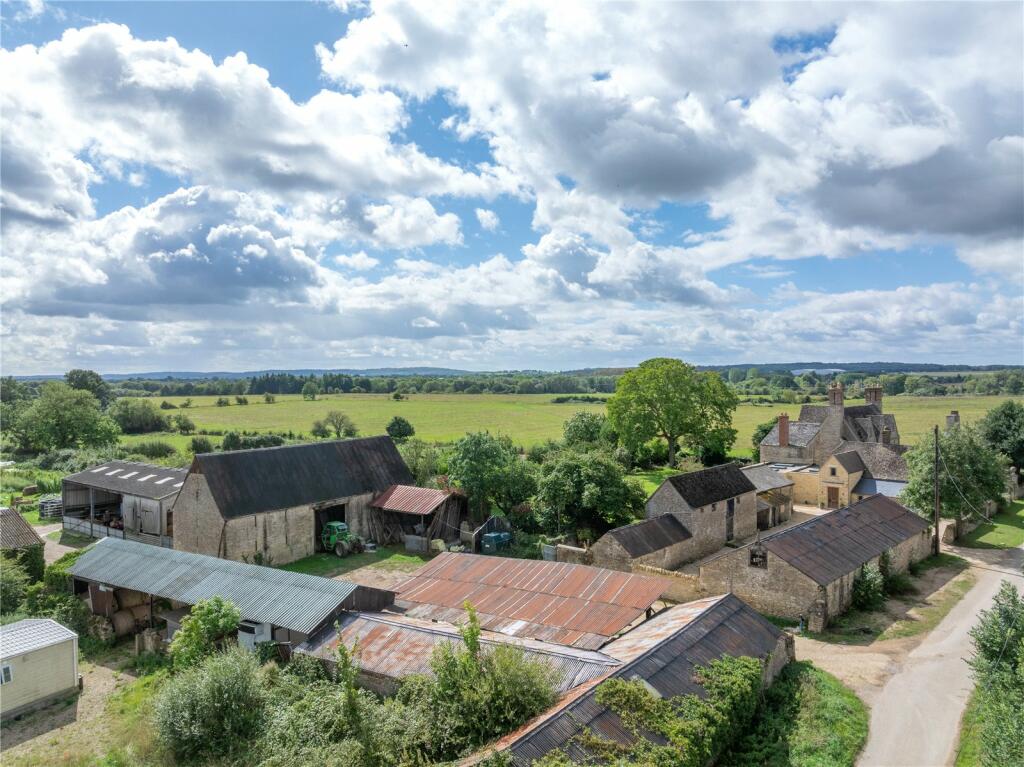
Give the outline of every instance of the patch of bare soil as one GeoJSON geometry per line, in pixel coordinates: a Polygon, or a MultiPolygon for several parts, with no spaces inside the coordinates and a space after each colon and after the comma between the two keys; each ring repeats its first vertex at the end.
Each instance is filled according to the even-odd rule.
{"type": "Polygon", "coordinates": [[[348,571],[336,577],[336,579],[348,581],[365,586],[393,591],[394,587],[408,579],[410,574],[420,567],[423,563],[416,563],[407,568],[383,568],[374,565],[370,565],[348,571]]]}
{"type": "Polygon", "coordinates": [[[127,656],[99,664],[80,662],[79,671],[83,678],[82,692],[6,723],[0,729],[0,749],[3,753],[3,766],[57,764],[74,760],[78,755],[75,744],[84,741],[93,746],[103,737],[102,717],[108,698],[118,689],[136,678],[130,673],[119,668],[127,656]]]}

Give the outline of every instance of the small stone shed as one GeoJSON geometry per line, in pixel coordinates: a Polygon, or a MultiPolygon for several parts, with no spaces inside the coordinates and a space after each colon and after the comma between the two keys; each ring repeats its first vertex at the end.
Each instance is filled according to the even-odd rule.
{"type": "Polygon", "coordinates": [[[694,561],[718,551],[728,542],[754,535],[757,530],[757,506],[756,487],[743,473],[736,462],[667,478],[648,500],[646,506],[646,517],[651,519],[668,514],[674,515],[691,535],[684,562],[694,561]]]}
{"type": "Polygon", "coordinates": [[[630,572],[635,564],[651,566],[667,570],[672,570],[689,560],[692,548],[692,535],[674,514],[665,514],[660,516],[616,528],[603,535],[589,550],[590,563],[596,566],[630,572]]]}
{"type": "Polygon", "coordinates": [[[795,620],[804,617],[812,631],[821,630],[833,619],[848,609],[851,603],[853,578],[866,564],[878,562],[882,554],[889,554],[892,572],[903,572],[910,564],[929,556],[930,527],[927,521],[890,498],[875,495],[846,507],[822,515],[706,561],[700,568],[701,587],[708,592],[730,591],[762,613],[795,620]]]}
{"type": "MultiPolygon", "coordinates": [[[[727,656],[757,658],[764,662],[763,683],[766,687],[793,658],[793,640],[732,594],[707,598],[673,607],[601,648],[602,653],[615,659],[619,664],[608,673],[581,685],[560,699],[554,707],[493,744],[494,750],[507,753],[515,767],[527,767],[554,750],[563,750],[574,764],[587,764],[598,760],[603,755],[589,751],[585,739],[576,737],[586,732],[625,745],[633,743],[637,737],[615,712],[597,701],[597,691],[601,682],[611,678],[640,681],[650,692],[663,699],[704,693],[694,673],[714,660],[727,656]]],[[[661,736],[640,730],[638,735],[655,743],[663,743],[661,736]]]]}
{"type": "Polygon", "coordinates": [[[17,510],[6,507],[0,507],[0,550],[5,556],[19,561],[34,580],[40,580],[43,575],[44,558],[43,554],[44,542],[32,526],[17,510]]]}
{"type": "Polygon", "coordinates": [[[23,619],[0,628],[0,718],[5,719],[19,715],[76,692],[79,682],[77,659],[77,634],[51,619],[23,619]]]}
{"type": "Polygon", "coordinates": [[[764,462],[742,467],[741,471],[755,486],[758,503],[758,516],[757,525],[759,530],[765,530],[789,520],[792,514],[794,481],[764,462]]]}
{"type": "Polygon", "coordinates": [[[175,526],[174,549],[236,560],[281,565],[309,556],[320,548],[320,532],[328,521],[345,521],[353,533],[372,539],[376,513],[370,502],[391,486],[412,484],[412,476],[389,436],[378,437],[196,455],[173,508],[175,526]]]}

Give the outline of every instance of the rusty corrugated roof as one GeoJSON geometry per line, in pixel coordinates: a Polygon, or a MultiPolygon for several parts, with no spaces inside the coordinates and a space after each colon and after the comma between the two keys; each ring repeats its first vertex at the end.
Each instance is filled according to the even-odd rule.
{"type": "Polygon", "coordinates": [[[412,617],[437,620],[457,624],[465,620],[464,603],[468,601],[477,609],[482,628],[501,633],[595,650],[643,614],[671,584],[665,579],[566,563],[515,559],[446,552],[439,555],[398,586],[396,605],[412,617]]]}
{"type": "Polygon", "coordinates": [[[764,547],[821,585],[826,585],[854,571],[889,549],[929,528],[929,522],[897,502],[882,495],[874,495],[849,506],[814,518],[801,524],[775,533],[762,539],[764,547]]]}
{"type": "MultiPolygon", "coordinates": [[[[328,661],[334,661],[339,642],[343,641],[350,650],[354,649],[360,669],[372,675],[398,681],[411,674],[432,674],[430,663],[434,650],[442,643],[460,644],[462,639],[456,626],[386,613],[347,613],[339,622],[340,631],[329,625],[296,648],[296,652],[310,654],[328,661]]],[[[528,655],[547,664],[555,671],[558,692],[566,692],[594,678],[602,677],[622,663],[618,660],[598,652],[482,631],[480,640],[485,649],[505,645],[517,647],[528,655]]]]}
{"type": "MultiPolygon", "coordinates": [[[[744,656],[763,658],[775,650],[782,632],[736,597],[730,594],[676,606],[607,646],[605,652],[620,655],[624,663],[604,678],[639,679],[664,698],[691,694],[702,695],[704,691],[694,677],[696,670],[723,656],[744,656]]],[[[582,748],[574,738],[585,730],[623,744],[633,743],[634,737],[616,713],[596,702],[596,691],[602,679],[596,679],[570,692],[554,707],[496,743],[497,750],[508,750],[515,765],[525,767],[555,749],[563,749],[574,763],[590,763],[595,755],[582,748]]]]}
{"type": "Polygon", "coordinates": [[[430,514],[448,498],[449,494],[442,490],[405,485],[393,485],[371,501],[372,507],[390,511],[413,514],[424,515],[430,514]]]}
{"type": "Polygon", "coordinates": [[[388,436],[366,438],[204,454],[196,455],[191,471],[204,475],[222,516],[230,518],[371,493],[378,493],[392,485],[411,483],[411,473],[388,436]]]}

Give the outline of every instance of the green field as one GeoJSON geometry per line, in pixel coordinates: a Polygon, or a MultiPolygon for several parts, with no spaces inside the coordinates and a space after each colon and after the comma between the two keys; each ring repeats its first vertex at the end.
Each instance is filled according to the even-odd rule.
{"type": "MultiPolygon", "coordinates": [[[[259,395],[249,395],[250,405],[243,405],[215,406],[216,397],[192,397],[193,406],[185,411],[201,430],[291,431],[308,435],[313,422],[332,410],[340,410],[353,418],[362,435],[380,434],[392,416],[402,415],[414,425],[418,437],[429,441],[450,442],[469,432],[483,430],[510,435],[520,445],[529,446],[551,438],[560,438],[564,421],[577,411],[602,412],[604,405],[589,403],[552,403],[554,395],[432,394],[411,395],[406,401],[395,401],[383,394],[338,394],[322,396],[315,401],[304,400],[298,395],[279,395],[274,404],[265,404],[259,395]]],[[[885,398],[884,409],[896,415],[902,442],[912,444],[936,423],[943,424],[945,416],[951,409],[958,409],[964,421],[976,421],[989,409],[1009,397],[912,397],[894,396],[885,398]]],[[[764,405],[744,404],[737,409],[734,422],[738,435],[734,451],[737,455],[749,455],[751,435],[756,425],[785,410],[795,419],[799,413],[800,405],[768,404],[764,405]]],[[[126,443],[159,438],[183,449],[189,441],[186,436],[152,435],[125,436],[126,443]]],[[[167,397],[166,401],[180,405],[184,397],[167,397]]]]}

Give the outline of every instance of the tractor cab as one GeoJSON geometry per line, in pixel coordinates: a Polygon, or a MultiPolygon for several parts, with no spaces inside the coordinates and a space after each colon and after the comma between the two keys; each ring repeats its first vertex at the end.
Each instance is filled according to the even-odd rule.
{"type": "Polygon", "coordinates": [[[323,527],[321,535],[321,544],[325,551],[334,551],[337,556],[342,557],[352,553],[357,553],[363,550],[363,542],[361,538],[351,535],[347,524],[339,521],[326,522],[323,527]]]}

